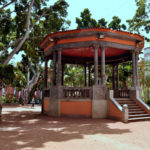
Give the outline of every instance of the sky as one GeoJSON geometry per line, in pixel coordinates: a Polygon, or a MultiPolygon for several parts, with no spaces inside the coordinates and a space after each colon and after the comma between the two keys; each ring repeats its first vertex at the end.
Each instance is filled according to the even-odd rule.
{"type": "MultiPolygon", "coordinates": [[[[69,28],[70,30],[75,29],[76,29],[77,25],[75,22],[76,18],[76,17],[80,17],[80,13],[86,8],[88,8],[93,16],[91,17],[97,20],[98,20],[101,18],[105,18],[105,20],[109,22],[111,21],[113,16],[118,16],[122,21],[123,24],[128,19],[132,19],[132,18],[134,15],[137,7],[136,6],[135,0],[66,0],[69,5],[67,19],[71,21],[71,24],[69,28]]],[[[18,61],[21,60],[21,53],[18,54],[20,55],[16,57],[16,55],[12,61],[10,62],[14,62],[17,58],[18,61]]],[[[57,0],[50,0],[49,5],[53,5],[57,0]]],[[[148,46],[147,42],[144,46],[148,46]]]]}
{"type": "MultiPolygon", "coordinates": [[[[77,25],[76,26],[75,19],[76,17],[80,17],[80,13],[86,8],[88,8],[89,9],[91,13],[93,18],[97,20],[101,19],[99,18],[104,18],[109,22],[111,21],[113,16],[118,16],[124,23],[127,19],[131,19],[134,15],[136,10],[136,7],[135,0],[65,0],[68,2],[69,6],[68,11],[68,15],[67,20],[68,18],[71,22],[71,25],[69,29],[76,29],[77,25]]],[[[52,4],[57,1],[55,0],[51,0],[50,3],[52,4]]]]}

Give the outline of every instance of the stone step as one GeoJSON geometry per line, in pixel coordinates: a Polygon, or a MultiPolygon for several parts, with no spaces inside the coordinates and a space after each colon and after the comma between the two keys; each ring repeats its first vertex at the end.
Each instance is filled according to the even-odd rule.
{"type": "Polygon", "coordinates": [[[132,104],[135,105],[137,104],[134,103],[118,103],[121,105],[125,105],[123,104],[131,105],[129,104],[133,105],[132,104]]]}
{"type": "Polygon", "coordinates": [[[136,105],[132,106],[128,106],[129,109],[135,109],[142,108],[140,106],[136,105]]]}
{"type": "Polygon", "coordinates": [[[115,98],[115,100],[132,100],[129,98],[115,98]]]}
{"type": "Polygon", "coordinates": [[[135,109],[131,108],[133,109],[129,108],[128,107],[129,112],[134,111],[143,111],[143,109],[141,108],[137,108],[135,109]]]}
{"type": "Polygon", "coordinates": [[[129,114],[145,114],[147,112],[143,111],[132,111],[134,112],[129,112],[129,114]]]}
{"type": "Polygon", "coordinates": [[[140,117],[130,118],[128,119],[129,121],[140,120],[150,119],[150,115],[149,117],[140,117]]]}
{"type": "MultiPolygon", "coordinates": [[[[128,107],[133,106],[139,106],[136,104],[128,104],[127,103],[128,107]]],[[[121,104],[122,106],[124,105],[122,104],[121,104]]]]}
{"type": "Polygon", "coordinates": [[[140,117],[145,117],[150,116],[149,114],[136,114],[132,115],[129,115],[129,118],[132,118],[137,117],[135,118],[140,117]]]}

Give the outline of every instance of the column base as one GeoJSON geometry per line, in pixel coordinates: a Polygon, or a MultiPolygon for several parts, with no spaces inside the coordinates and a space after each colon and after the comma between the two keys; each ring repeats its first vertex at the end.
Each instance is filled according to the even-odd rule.
{"type": "Polygon", "coordinates": [[[93,95],[92,93],[92,99],[94,100],[105,99],[106,97],[107,90],[106,85],[95,85],[92,87],[92,91],[93,95]]]}
{"type": "Polygon", "coordinates": [[[99,100],[93,100],[92,103],[92,118],[101,118],[102,119],[107,118],[108,114],[108,101],[105,99],[101,100],[103,99],[99,100]]]}
{"type": "Polygon", "coordinates": [[[136,100],[137,97],[140,97],[141,99],[141,95],[142,89],[139,87],[132,87],[131,86],[129,95],[131,99],[136,100]]]}

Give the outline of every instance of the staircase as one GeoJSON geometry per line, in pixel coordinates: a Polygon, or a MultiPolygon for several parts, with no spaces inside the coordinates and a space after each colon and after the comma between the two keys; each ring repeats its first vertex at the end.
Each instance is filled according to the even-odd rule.
{"type": "Polygon", "coordinates": [[[141,120],[150,119],[150,115],[148,114],[147,113],[144,109],[143,109],[137,104],[135,104],[137,103],[129,98],[115,98],[116,101],[122,106],[125,104],[129,105],[128,106],[128,114],[129,112],[128,117],[128,121],[141,120]]]}

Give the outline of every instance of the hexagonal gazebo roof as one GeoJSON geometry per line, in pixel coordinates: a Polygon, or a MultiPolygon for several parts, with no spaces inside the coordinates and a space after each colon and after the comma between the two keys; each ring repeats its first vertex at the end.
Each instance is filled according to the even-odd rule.
{"type": "Polygon", "coordinates": [[[53,54],[52,56],[54,50],[58,49],[62,49],[62,62],[66,63],[77,64],[82,64],[86,62],[93,64],[94,50],[93,46],[95,45],[99,45],[98,53],[99,61],[101,58],[101,47],[105,46],[105,54],[106,64],[119,63],[131,60],[132,58],[131,51],[136,49],[139,53],[142,49],[144,45],[144,38],[141,36],[137,34],[133,34],[128,32],[121,31],[108,29],[106,28],[91,28],[89,29],[81,29],[66,31],[59,32],[50,34],[51,35],[46,36],[40,44],[40,49],[41,47],[44,51],[44,55],[50,59],[52,59],[53,54]]]}

